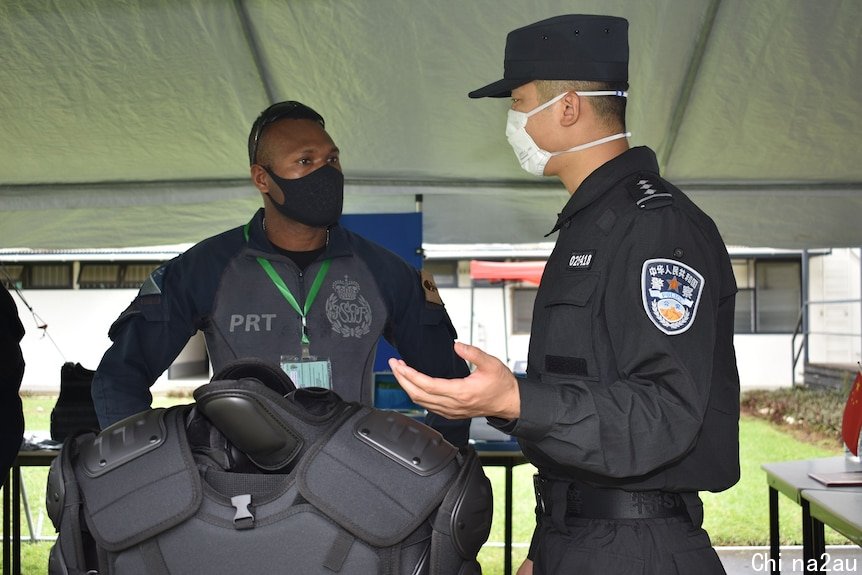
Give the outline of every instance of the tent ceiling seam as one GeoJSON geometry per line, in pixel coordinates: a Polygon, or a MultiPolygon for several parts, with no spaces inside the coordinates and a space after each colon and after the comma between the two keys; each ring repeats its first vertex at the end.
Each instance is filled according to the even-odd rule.
{"type": "MultiPolygon", "coordinates": [[[[94,190],[131,191],[143,188],[253,187],[248,178],[227,178],[223,179],[141,180],[55,183],[0,184],[0,196],[32,193],[37,190],[43,192],[71,192],[83,190],[94,190]]],[[[421,194],[436,188],[445,189],[462,188],[472,194],[476,188],[519,189],[527,188],[558,193],[564,193],[557,182],[537,182],[514,180],[476,180],[462,179],[440,180],[360,178],[345,178],[345,185],[360,188],[372,187],[377,188],[423,188],[421,194]]],[[[761,192],[804,191],[862,193],[862,181],[837,182],[833,181],[731,181],[675,180],[675,185],[687,193],[693,191],[750,191],[761,192]]]]}
{"type": "Polygon", "coordinates": [[[252,59],[266,94],[267,100],[270,104],[275,103],[275,92],[273,85],[272,77],[262,55],[255,28],[247,9],[244,0],[235,0],[234,4],[236,8],[237,13],[245,39],[251,53],[252,59]]]}
{"type": "Polygon", "coordinates": [[[688,109],[692,91],[698,77],[708,42],[714,28],[717,13],[722,0],[711,0],[703,24],[700,29],[695,47],[692,53],[686,73],[682,84],[679,98],[676,103],[668,134],[667,142],[660,156],[660,164],[663,170],[667,171],[669,162],[674,149],[677,138],[682,125],[682,121],[688,109]]]}

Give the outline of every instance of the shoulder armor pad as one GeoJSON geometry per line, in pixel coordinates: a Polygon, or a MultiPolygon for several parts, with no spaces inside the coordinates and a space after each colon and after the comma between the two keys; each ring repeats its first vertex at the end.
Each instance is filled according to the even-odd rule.
{"type": "Polygon", "coordinates": [[[639,209],[653,209],[663,207],[672,204],[674,200],[673,196],[666,189],[660,179],[656,174],[648,173],[639,173],[625,185],[639,209]]]}
{"type": "Polygon", "coordinates": [[[166,430],[163,418],[166,410],[163,408],[144,411],[113,424],[105,429],[91,441],[84,442],[79,449],[81,466],[86,474],[91,477],[98,477],[122,465],[128,461],[136,458],[159,447],[165,440],[166,430]]]}
{"type": "Polygon", "coordinates": [[[404,414],[392,411],[373,410],[356,424],[355,435],[358,439],[372,446],[378,451],[404,467],[421,476],[427,476],[437,473],[451,461],[457,453],[457,449],[443,439],[442,435],[437,431],[420,423],[404,414]]]}

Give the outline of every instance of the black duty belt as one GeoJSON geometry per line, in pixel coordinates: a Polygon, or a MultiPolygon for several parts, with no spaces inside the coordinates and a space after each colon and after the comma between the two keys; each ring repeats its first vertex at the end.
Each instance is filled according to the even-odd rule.
{"type": "Polygon", "coordinates": [[[599,488],[580,483],[552,480],[534,475],[534,485],[538,513],[557,518],[624,519],[642,519],[687,516],[686,506],[680,494],[666,491],[632,491],[610,488],[599,488]]]}

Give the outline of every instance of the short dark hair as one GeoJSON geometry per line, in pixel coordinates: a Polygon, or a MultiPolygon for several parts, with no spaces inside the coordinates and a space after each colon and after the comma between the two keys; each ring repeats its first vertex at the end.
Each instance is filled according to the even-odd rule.
{"type": "Polygon", "coordinates": [[[325,128],[325,122],[322,116],[311,108],[297,101],[284,101],[273,104],[264,110],[257,118],[253,124],[248,139],[248,148],[250,165],[257,163],[258,148],[263,137],[266,127],[275,122],[282,119],[307,119],[318,123],[325,128]]]}
{"type": "MultiPolygon", "coordinates": [[[[537,93],[542,103],[564,92],[573,91],[625,91],[629,88],[627,82],[576,81],[572,80],[536,80],[537,93]]],[[[589,98],[597,116],[604,125],[610,129],[626,129],[625,119],[627,98],[619,96],[593,96],[589,98]]]]}

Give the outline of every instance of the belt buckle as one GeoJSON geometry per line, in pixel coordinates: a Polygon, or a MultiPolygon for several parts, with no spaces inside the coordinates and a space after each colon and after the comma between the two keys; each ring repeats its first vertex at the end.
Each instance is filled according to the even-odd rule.
{"type": "Polygon", "coordinates": [[[545,481],[537,474],[533,475],[533,480],[534,492],[535,496],[539,513],[543,515],[546,514],[546,508],[543,497],[542,492],[542,488],[545,481]]]}

